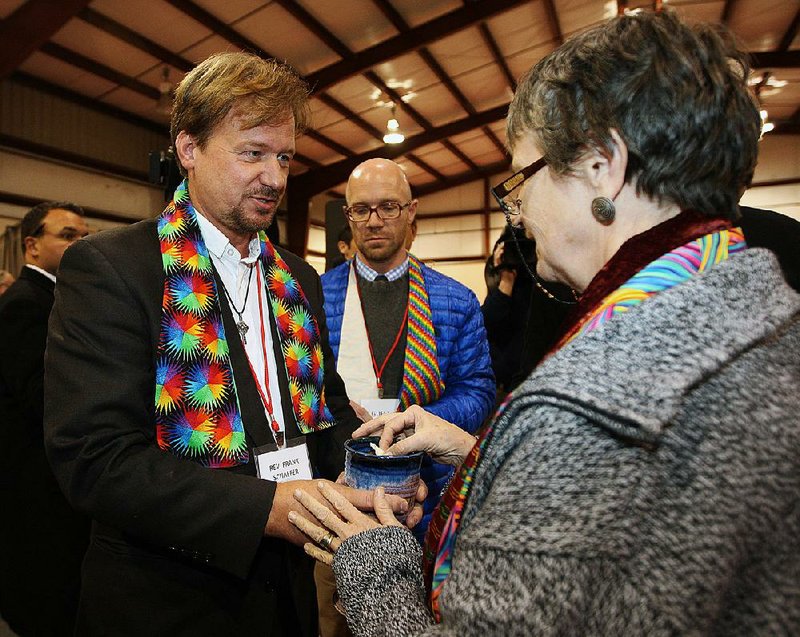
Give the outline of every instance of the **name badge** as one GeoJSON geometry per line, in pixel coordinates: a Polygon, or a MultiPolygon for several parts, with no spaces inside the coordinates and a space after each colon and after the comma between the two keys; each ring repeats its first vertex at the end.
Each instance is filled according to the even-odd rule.
{"type": "Polygon", "coordinates": [[[296,438],[288,441],[283,449],[278,449],[276,445],[272,444],[254,449],[257,476],[262,479],[278,482],[285,482],[293,480],[309,480],[313,477],[306,443],[303,438],[296,438]]]}
{"type": "Polygon", "coordinates": [[[385,413],[391,413],[396,412],[400,402],[398,398],[387,398],[379,399],[363,399],[359,401],[359,404],[372,414],[373,418],[381,415],[385,413]]]}

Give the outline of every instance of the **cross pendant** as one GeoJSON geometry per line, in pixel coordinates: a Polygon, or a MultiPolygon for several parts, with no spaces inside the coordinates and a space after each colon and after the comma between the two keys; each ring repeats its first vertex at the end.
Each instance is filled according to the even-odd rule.
{"type": "Polygon", "coordinates": [[[246,334],[249,330],[249,326],[242,320],[240,320],[235,324],[238,330],[243,344],[246,344],[246,334]]]}

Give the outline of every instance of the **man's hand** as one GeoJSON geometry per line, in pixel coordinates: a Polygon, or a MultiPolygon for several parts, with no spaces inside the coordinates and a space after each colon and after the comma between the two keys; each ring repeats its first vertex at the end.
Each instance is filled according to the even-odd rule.
{"type": "MultiPolygon", "coordinates": [[[[305,508],[299,505],[294,496],[295,491],[299,489],[312,495],[324,504],[328,503],[322,496],[318,484],[322,481],[334,491],[338,493],[358,509],[371,512],[373,508],[373,492],[364,490],[353,489],[344,485],[318,480],[298,480],[278,483],[267,523],[265,529],[265,535],[284,539],[301,546],[308,540],[298,529],[289,522],[289,514],[292,510],[297,514],[305,516],[312,520],[305,508]]],[[[409,509],[408,504],[404,499],[394,495],[387,495],[385,499],[395,514],[406,514],[409,509]]]]}
{"type": "Polygon", "coordinates": [[[475,437],[456,426],[428,412],[415,404],[401,413],[384,414],[357,428],[353,434],[353,438],[379,434],[380,438],[379,446],[391,455],[402,455],[420,451],[428,453],[436,462],[458,466],[470,451],[476,442],[475,437]]]}
{"type": "Polygon", "coordinates": [[[511,296],[513,292],[513,288],[516,280],[517,274],[516,270],[507,266],[500,269],[505,248],[505,242],[497,245],[493,254],[493,264],[499,273],[499,277],[498,290],[506,296],[511,296]]]}

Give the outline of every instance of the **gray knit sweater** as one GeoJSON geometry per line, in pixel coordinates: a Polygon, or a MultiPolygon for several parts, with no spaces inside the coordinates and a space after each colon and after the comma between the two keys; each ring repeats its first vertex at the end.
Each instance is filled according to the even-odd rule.
{"type": "Polygon", "coordinates": [[[452,572],[441,595],[442,624],[434,624],[425,606],[418,549],[410,533],[396,527],[367,532],[343,542],[333,564],[351,628],[358,635],[800,635],[800,297],[784,284],[772,254],[753,248],[615,318],[600,329],[580,337],[542,364],[518,390],[499,423],[476,476],[455,546],[452,572]]]}

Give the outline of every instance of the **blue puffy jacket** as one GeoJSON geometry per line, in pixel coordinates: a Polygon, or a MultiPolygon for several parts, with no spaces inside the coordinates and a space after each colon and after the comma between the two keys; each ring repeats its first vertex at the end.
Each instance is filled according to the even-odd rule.
{"type": "MultiPolygon", "coordinates": [[[[426,410],[472,433],[476,430],[489,414],[494,404],[496,392],[487,339],[479,303],[473,292],[453,279],[423,265],[422,270],[429,299],[436,338],[438,363],[445,390],[439,400],[424,406],[426,410]]],[[[331,348],[337,360],[339,349],[350,263],[347,262],[329,271],[321,277],[324,296],[324,305],[331,348]]],[[[432,462],[427,456],[423,462],[422,477],[428,485],[429,495],[424,505],[425,515],[423,521],[414,531],[418,539],[423,537],[431,515],[452,472],[452,467],[432,462]]]]}

